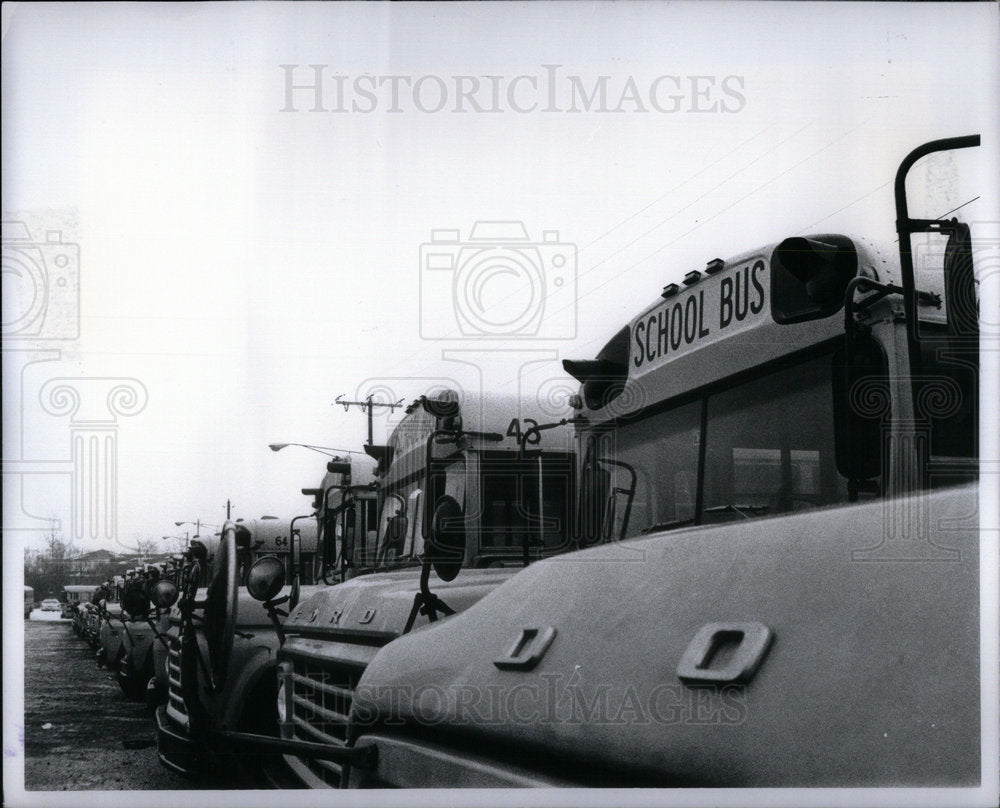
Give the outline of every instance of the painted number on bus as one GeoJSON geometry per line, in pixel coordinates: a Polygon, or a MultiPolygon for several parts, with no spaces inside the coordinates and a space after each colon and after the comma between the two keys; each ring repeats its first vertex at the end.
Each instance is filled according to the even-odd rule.
{"type": "MultiPolygon", "coordinates": [[[[537,445],[540,441],[540,432],[533,428],[538,427],[538,422],[533,419],[525,418],[523,421],[529,434],[525,442],[528,445],[537,445]]],[[[521,419],[516,418],[511,420],[506,433],[506,436],[514,438],[520,445],[523,434],[521,424],[521,419]]]]}

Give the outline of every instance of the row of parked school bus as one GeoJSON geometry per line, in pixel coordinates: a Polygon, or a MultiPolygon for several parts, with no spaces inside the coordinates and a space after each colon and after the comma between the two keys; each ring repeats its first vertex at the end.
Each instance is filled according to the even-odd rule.
{"type": "Polygon", "coordinates": [[[914,220],[907,215],[906,173],[924,155],[979,145],[973,136],[926,144],[905,159],[896,180],[898,255],[846,235],[799,236],[685,273],[590,359],[563,363],[582,386],[562,413],[541,415],[527,400],[438,390],[413,401],[385,444],[331,460],[305,519],[227,523],[211,543],[195,544],[175,567],[126,581],[120,601],[128,617],[151,628],[160,761],[185,776],[227,770],[238,784],[325,787],[424,787],[558,785],[738,786],[976,785],[980,782],[977,282],[970,228],[957,220],[914,220]],[[937,245],[914,263],[914,233],[937,245]]]}

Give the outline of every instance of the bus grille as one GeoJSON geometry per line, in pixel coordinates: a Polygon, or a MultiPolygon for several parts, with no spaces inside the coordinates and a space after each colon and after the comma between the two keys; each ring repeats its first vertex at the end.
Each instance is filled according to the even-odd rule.
{"type": "Polygon", "coordinates": [[[167,715],[186,730],[190,731],[190,719],[184,702],[181,681],[181,661],[180,638],[175,636],[170,636],[169,643],[167,666],[168,678],[167,705],[167,715]]]}
{"type": "MultiPolygon", "coordinates": [[[[310,742],[342,746],[346,744],[348,722],[354,691],[363,671],[362,667],[338,663],[322,664],[295,659],[290,677],[291,697],[289,720],[292,726],[293,737],[310,742]]],[[[329,786],[337,788],[341,786],[341,766],[333,762],[311,759],[300,759],[302,764],[329,786]]]]}

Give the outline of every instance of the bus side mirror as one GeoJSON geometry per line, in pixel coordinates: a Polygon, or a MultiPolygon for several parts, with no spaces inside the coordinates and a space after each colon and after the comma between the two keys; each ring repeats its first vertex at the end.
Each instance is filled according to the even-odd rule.
{"type": "Polygon", "coordinates": [[[979,338],[979,314],[974,271],[970,228],[966,224],[953,220],[945,251],[943,267],[949,336],[954,337],[966,338],[973,342],[979,338]]]}
{"type": "Polygon", "coordinates": [[[867,334],[853,333],[834,354],[832,366],[833,376],[835,451],[838,472],[849,481],[861,481],[879,477],[882,471],[883,432],[890,413],[891,396],[886,355],[881,346],[867,334]]]}
{"type": "Polygon", "coordinates": [[[435,504],[429,528],[429,536],[425,539],[424,558],[431,563],[438,576],[445,582],[453,580],[460,573],[465,551],[465,520],[461,505],[455,498],[449,495],[442,495],[435,504]]]}
{"type": "Polygon", "coordinates": [[[337,459],[327,462],[327,471],[330,473],[338,473],[346,476],[350,474],[351,468],[350,460],[343,460],[337,459]]]}
{"type": "Polygon", "coordinates": [[[814,238],[796,237],[785,239],[774,250],[771,260],[771,308],[773,320],[780,324],[790,324],[828,317],[843,308],[846,286],[857,273],[857,252],[850,239],[836,235],[822,235],[814,238]]]}

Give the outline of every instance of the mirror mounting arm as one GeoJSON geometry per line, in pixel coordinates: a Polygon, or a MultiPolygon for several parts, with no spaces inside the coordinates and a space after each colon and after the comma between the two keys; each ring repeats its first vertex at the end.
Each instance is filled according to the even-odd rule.
{"type": "Polygon", "coordinates": [[[410,632],[418,614],[423,614],[427,616],[430,622],[435,622],[437,618],[437,612],[441,611],[446,617],[452,615],[456,612],[429,589],[429,576],[431,569],[431,562],[425,560],[421,568],[420,585],[420,590],[415,596],[411,611],[402,633],[406,634],[410,632]]]}
{"type": "MultiPolygon", "coordinates": [[[[166,638],[159,630],[155,624],[153,618],[147,615],[146,622],[150,627],[155,638],[159,640],[165,649],[169,650],[169,644],[166,638]]],[[[159,617],[159,608],[156,612],[156,617],[159,617]]]]}
{"type": "Polygon", "coordinates": [[[569,418],[565,418],[555,422],[543,424],[535,424],[523,432],[519,440],[519,451],[522,456],[526,453],[526,446],[530,441],[531,436],[536,436],[536,439],[540,441],[542,431],[559,427],[564,425],[582,423],[587,420],[581,416],[574,416],[569,418]]]}
{"type": "Polygon", "coordinates": [[[284,645],[286,637],[279,616],[284,617],[288,617],[288,612],[276,608],[290,600],[290,596],[287,595],[280,598],[266,601],[262,604],[268,615],[275,629],[279,641],[279,645],[284,645]]]}

